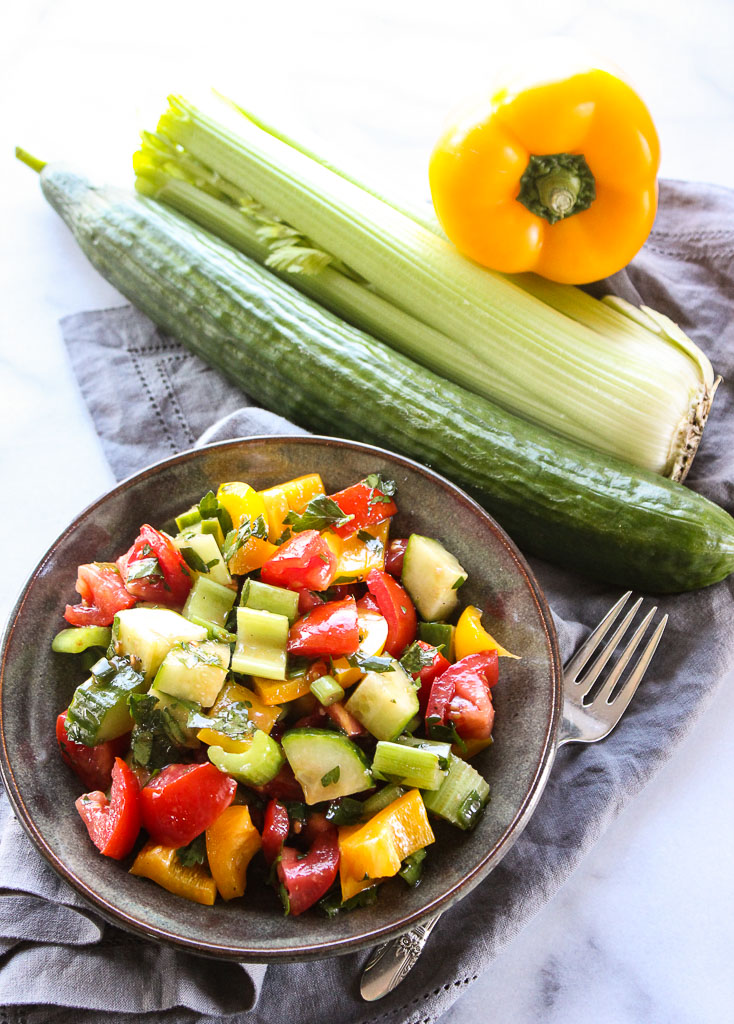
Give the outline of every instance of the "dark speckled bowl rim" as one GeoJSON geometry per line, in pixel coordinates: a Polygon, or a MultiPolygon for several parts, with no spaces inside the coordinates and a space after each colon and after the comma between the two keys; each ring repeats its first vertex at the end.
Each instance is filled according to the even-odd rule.
{"type": "Polygon", "coordinates": [[[253,435],[198,447],[161,460],[125,479],[84,509],[56,539],[30,575],[8,619],[0,651],[0,773],[14,811],[22,827],[53,869],[63,878],[109,923],[146,938],[175,946],[202,956],[244,962],[266,962],[304,960],[347,954],[394,937],[449,908],[483,880],[509,850],[521,833],[535,810],[552,767],[562,707],[562,671],[559,648],[551,613],[542,591],[525,559],[501,526],[475,501],[461,489],[432,470],[408,458],[371,445],[318,435],[253,435]],[[6,743],[2,697],[9,643],[33,584],[69,533],[90,516],[112,496],[121,493],[133,483],[154,475],[165,467],[199,458],[204,452],[232,448],[263,441],[274,444],[341,447],[372,454],[420,473],[483,520],[509,552],[535,603],[543,626],[551,667],[552,701],[541,754],[530,786],[514,818],[496,844],[479,863],[458,882],[421,910],[399,917],[391,923],[336,942],[305,942],[299,949],[250,949],[246,946],[223,945],[211,940],[194,941],[163,928],[145,925],[97,894],[59,859],[36,825],[32,809],[26,805],[17,787],[6,743]]]}

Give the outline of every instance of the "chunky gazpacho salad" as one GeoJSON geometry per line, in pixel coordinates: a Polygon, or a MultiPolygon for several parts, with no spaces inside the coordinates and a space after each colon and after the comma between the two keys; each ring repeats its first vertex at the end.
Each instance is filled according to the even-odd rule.
{"type": "Polygon", "coordinates": [[[69,627],[54,637],[54,651],[80,654],[88,674],[56,722],[61,755],[88,790],[75,806],[100,853],[120,861],[138,850],[129,870],[182,897],[207,905],[244,895],[249,862],[260,850],[287,913],[298,915],[318,902],[327,914],[374,902],[380,881],[399,874],[409,885],[418,885],[427,848],[434,842],[431,815],[471,830],[488,800],[489,786],[469,759],[491,742],[494,713],[490,689],[498,680],[498,655],[508,655],[482,627],[479,608],[467,606],[452,626],[466,572],[438,538],[416,535],[390,540],[390,523],[397,510],[394,482],[375,474],[328,496],[319,475],[312,473],[259,492],[244,482],[227,482],[177,517],[175,536],[144,524],[131,548],[114,562],[80,565],[76,587],[82,601],[65,609],[69,627]]]}

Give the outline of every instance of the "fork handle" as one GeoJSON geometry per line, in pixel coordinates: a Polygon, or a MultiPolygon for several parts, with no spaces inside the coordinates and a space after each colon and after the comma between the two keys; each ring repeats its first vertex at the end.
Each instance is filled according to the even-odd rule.
{"type": "Polygon", "coordinates": [[[380,999],[396,988],[413,967],[418,959],[431,932],[441,916],[437,915],[397,938],[377,946],[371,955],[364,969],[360,984],[361,995],[367,1002],[380,999]]]}

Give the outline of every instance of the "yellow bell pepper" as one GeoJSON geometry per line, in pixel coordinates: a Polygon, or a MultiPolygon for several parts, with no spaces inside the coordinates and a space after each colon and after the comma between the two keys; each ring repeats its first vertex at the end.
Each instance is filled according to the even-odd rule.
{"type": "Polygon", "coordinates": [[[246,805],[230,805],[206,831],[206,849],[209,866],[219,894],[225,900],[241,897],[245,893],[247,869],[252,858],[261,846],[260,835],[251,820],[249,809],[246,805]]]}
{"type": "Polygon", "coordinates": [[[457,661],[469,655],[490,650],[497,650],[498,656],[519,660],[519,656],[508,651],[495,640],[481,625],[481,612],[479,608],[469,605],[463,611],[457,623],[455,633],[455,657],[457,661]]]}
{"type": "MultiPolygon", "coordinates": [[[[248,484],[234,481],[220,484],[217,494],[218,500],[230,515],[234,528],[238,530],[247,515],[252,523],[260,516],[268,523],[265,503],[261,495],[248,484]]],[[[252,536],[234,555],[228,562],[229,571],[234,574],[245,574],[259,568],[277,552],[278,548],[267,540],[252,536]]]]}
{"type": "Polygon", "coordinates": [[[130,870],[131,874],[147,878],[153,881],[170,892],[194,902],[210,906],[214,904],[217,892],[215,881],[205,866],[201,864],[185,866],[177,856],[176,848],[159,845],[149,840],[138,854],[130,870]]]}
{"type": "MultiPolygon", "coordinates": [[[[388,624],[384,617],[376,612],[359,609],[358,614],[359,640],[358,653],[365,656],[377,656],[382,654],[388,634],[388,624]]],[[[359,668],[350,665],[346,657],[341,657],[332,661],[332,675],[342,688],[347,688],[362,678],[365,673],[359,668]]]]}
{"type": "Polygon", "coordinates": [[[344,870],[344,877],[356,880],[374,880],[396,875],[404,858],[435,841],[419,789],[413,789],[404,794],[379,812],[364,825],[342,827],[339,831],[340,863],[344,870]]]}
{"type": "MultiPolygon", "coordinates": [[[[209,713],[209,717],[214,717],[235,702],[244,702],[250,705],[248,709],[249,720],[259,729],[269,734],[278,718],[280,710],[264,705],[252,690],[232,681],[226,682],[209,713]]],[[[246,751],[251,743],[251,738],[235,740],[213,729],[203,728],[197,732],[197,738],[206,744],[220,746],[228,753],[241,753],[246,751]]]]}
{"type": "MultiPolygon", "coordinates": [[[[377,883],[382,880],[358,878],[351,874],[345,864],[344,860],[340,855],[340,862],[339,867],[342,902],[346,901],[363,890],[377,883]]],[[[340,846],[353,834],[361,829],[362,825],[352,825],[339,828],[339,838],[340,846]]]]}
{"type": "Polygon", "coordinates": [[[490,268],[507,273],[532,271],[554,281],[579,284],[603,278],[623,268],[640,249],[652,228],[657,206],[658,137],[649,112],[640,97],[617,73],[601,68],[571,48],[550,43],[536,59],[528,55],[526,70],[509,78],[484,97],[458,112],[439,139],[430,160],[429,175],[435,211],[445,232],[463,254],[490,268]]]}
{"type": "Polygon", "coordinates": [[[329,530],[322,535],[337,559],[334,578],[340,582],[346,583],[362,581],[372,569],[384,570],[385,552],[387,547],[390,522],[389,518],[380,523],[367,526],[363,531],[343,539],[329,530]],[[380,541],[381,547],[375,551],[364,539],[360,538],[359,533],[366,533],[380,541]]]}
{"type": "Polygon", "coordinates": [[[282,704],[299,698],[310,692],[310,681],[305,675],[296,678],[283,680],[275,680],[256,676],[252,677],[253,685],[260,700],[265,706],[272,706],[282,704]]]}
{"type": "Polygon", "coordinates": [[[323,482],[318,473],[312,473],[286,482],[259,492],[264,502],[269,530],[268,538],[272,543],[281,536],[285,528],[285,517],[290,510],[301,513],[312,498],[325,493],[323,482]]]}

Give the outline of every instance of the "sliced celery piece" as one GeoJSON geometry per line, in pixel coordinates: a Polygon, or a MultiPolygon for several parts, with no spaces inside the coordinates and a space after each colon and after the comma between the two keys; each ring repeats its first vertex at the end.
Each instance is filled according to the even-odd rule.
{"type": "Polygon", "coordinates": [[[111,639],[111,627],[89,626],[66,628],[55,635],[52,642],[52,650],[57,653],[76,654],[81,653],[91,647],[108,647],[111,639]]]}
{"type": "Polygon", "coordinates": [[[202,518],[197,505],[195,505],[175,518],[176,525],[180,532],[192,527],[201,522],[202,518]]]}
{"type": "Polygon", "coordinates": [[[437,755],[439,762],[439,766],[443,771],[448,770],[451,752],[451,744],[448,742],[403,735],[399,737],[396,742],[402,744],[421,749],[431,751],[437,755]]]}
{"type": "Polygon", "coordinates": [[[195,580],[182,611],[183,616],[191,621],[211,623],[223,627],[236,599],[236,594],[234,590],[214,581],[206,576],[198,576],[195,580]]]}
{"type": "Polygon", "coordinates": [[[242,784],[255,786],[264,785],[272,780],[277,775],[284,763],[283,751],[278,743],[261,730],[256,730],[248,750],[241,753],[226,753],[222,747],[213,745],[208,748],[209,759],[219,770],[230,775],[242,784]]]}
{"type": "Polygon", "coordinates": [[[386,741],[378,741],[372,765],[373,772],[384,778],[393,779],[403,785],[429,790],[438,790],[446,775],[439,766],[439,755],[434,751],[420,748],[420,747],[386,741]]]}
{"type": "Polygon", "coordinates": [[[286,616],[292,626],[298,614],[298,596],[297,592],[274,586],[251,579],[246,579],[239,602],[241,606],[267,611],[272,613],[286,616]]]}
{"type": "Polygon", "coordinates": [[[234,672],[259,676],[270,679],[284,680],[286,676],[287,657],[286,650],[289,628],[289,622],[287,616],[247,607],[237,607],[237,641],[231,665],[234,672]]]}
{"type": "Polygon", "coordinates": [[[470,830],[475,826],[488,799],[490,790],[487,782],[469,763],[451,754],[449,760],[449,773],[438,790],[424,792],[424,802],[427,810],[464,830],[470,830]]]}
{"type": "Polygon", "coordinates": [[[345,691],[332,675],[324,675],[313,681],[310,685],[311,692],[317,699],[322,706],[327,707],[344,697],[345,691]]]}
{"type": "Polygon", "coordinates": [[[367,819],[373,816],[403,795],[407,791],[406,787],[394,783],[387,785],[371,796],[364,802],[363,807],[364,816],[367,819]]]}

